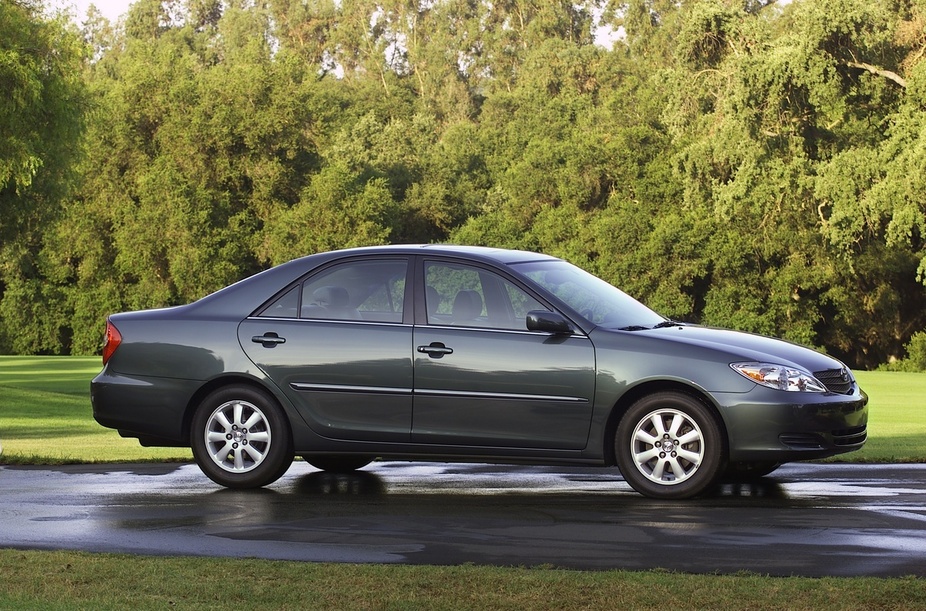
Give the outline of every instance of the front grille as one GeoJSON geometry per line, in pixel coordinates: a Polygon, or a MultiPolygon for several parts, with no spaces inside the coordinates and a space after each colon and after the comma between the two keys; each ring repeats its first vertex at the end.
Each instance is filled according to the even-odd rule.
{"type": "Polygon", "coordinates": [[[867,438],[867,426],[860,426],[848,429],[833,431],[833,441],[835,446],[846,446],[857,445],[865,442],[867,438]]]}
{"type": "Polygon", "coordinates": [[[813,373],[814,377],[822,383],[826,387],[828,391],[839,394],[849,394],[852,389],[852,379],[848,370],[844,368],[840,369],[833,369],[813,373]]]}

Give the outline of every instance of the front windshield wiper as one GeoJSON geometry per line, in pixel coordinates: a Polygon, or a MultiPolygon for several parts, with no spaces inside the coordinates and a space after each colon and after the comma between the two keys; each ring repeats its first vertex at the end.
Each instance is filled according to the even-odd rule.
{"type": "Polygon", "coordinates": [[[659,323],[652,327],[650,327],[639,325],[631,325],[618,328],[618,330],[627,331],[639,331],[679,326],[683,326],[686,324],[678,321],[666,320],[659,323]]]}
{"type": "Polygon", "coordinates": [[[653,329],[657,329],[669,327],[680,326],[684,326],[684,323],[678,321],[670,320],[666,320],[652,327],[653,329]]]}

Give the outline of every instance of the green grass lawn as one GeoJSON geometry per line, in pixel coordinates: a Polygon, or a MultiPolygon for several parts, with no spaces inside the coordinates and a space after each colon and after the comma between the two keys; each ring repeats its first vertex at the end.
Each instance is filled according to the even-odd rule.
{"type": "Polygon", "coordinates": [[[0,356],[0,442],[3,448],[0,463],[35,464],[56,464],[86,462],[117,462],[191,460],[191,451],[180,448],[144,448],[134,439],[122,439],[116,431],[102,427],[93,420],[89,396],[90,380],[102,369],[100,357],[20,357],[0,356]]]}
{"type": "Polygon", "coordinates": [[[892,372],[856,372],[859,384],[869,396],[869,440],[860,451],[840,456],[836,460],[878,462],[926,462],[926,392],[926,373],[892,372]]]}
{"type": "Polygon", "coordinates": [[[514,568],[470,566],[342,565],[239,559],[159,558],[104,554],[0,550],[0,609],[68,610],[175,609],[412,610],[571,610],[675,609],[760,610],[765,611],[926,609],[926,582],[921,579],[769,578],[753,574],[723,575],[695,575],[666,572],[573,571],[544,568],[514,568]]]}

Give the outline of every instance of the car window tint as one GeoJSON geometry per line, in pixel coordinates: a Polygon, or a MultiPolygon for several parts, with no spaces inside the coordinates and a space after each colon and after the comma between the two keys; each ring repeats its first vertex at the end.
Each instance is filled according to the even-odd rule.
{"type": "Polygon", "coordinates": [[[360,320],[380,322],[402,322],[407,264],[406,260],[387,260],[383,261],[355,261],[337,265],[311,277],[303,283],[300,313],[302,318],[314,318],[342,320],[360,320]]]}
{"type": "Polygon", "coordinates": [[[282,296],[272,303],[259,314],[263,317],[284,318],[298,318],[299,294],[299,287],[297,286],[287,292],[282,296]]]}
{"type": "Polygon", "coordinates": [[[429,324],[521,330],[526,330],[526,312],[535,309],[546,309],[528,294],[501,276],[480,268],[439,262],[425,262],[426,301],[429,324]]]}
{"type": "Polygon", "coordinates": [[[513,267],[560,299],[591,322],[610,328],[641,327],[651,327],[667,320],[615,287],[575,266],[563,261],[538,261],[512,264],[513,267]]]}
{"type": "Polygon", "coordinates": [[[519,288],[509,282],[504,281],[506,290],[513,310],[514,317],[520,322],[524,322],[526,329],[526,317],[528,312],[534,310],[547,310],[548,308],[529,295],[519,288]]]}

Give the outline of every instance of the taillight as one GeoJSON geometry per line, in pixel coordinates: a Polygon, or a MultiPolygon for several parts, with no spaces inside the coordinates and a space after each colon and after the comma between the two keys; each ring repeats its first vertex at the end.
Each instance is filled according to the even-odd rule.
{"type": "Polygon", "coordinates": [[[105,365],[111,357],[122,341],[122,337],[119,331],[111,321],[107,320],[105,339],[102,356],[103,364],[105,365]]]}

